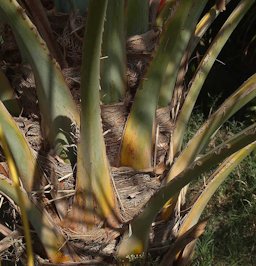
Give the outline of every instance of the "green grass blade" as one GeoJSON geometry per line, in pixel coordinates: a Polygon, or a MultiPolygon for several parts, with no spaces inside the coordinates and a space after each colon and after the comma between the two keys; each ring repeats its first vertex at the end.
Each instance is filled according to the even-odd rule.
{"type": "MultiPolygon", "coordinates": [[[[167,28],[163,33],[156,53],[137,91],[134,101],[126,126],[123,137],[120,158],[120,164],[124,166],[129,166],[138,169],[146,169],[151,167],[152,161],[152,140],[154,129],[153,127],[155,118],[155,114],[158,102],[159,91],[164,77],[168,72],[168,75],[174,76],[178,69],[181,58],[194,28],[201,9],[203,8],[206,1],[193,1],[181,1],[174,16],[170,20],[167,28]],[[167,64],[171,67],[166,71],[167,64]]],[[[169,99],[170,88],[169,86],[164,97],[169,99]]]]}
{"type": "Polygon", "coordinates": [[[85,31],[84,40],[83,55],[81,89],[81,129],[80,142],[78,146],[78,181],[76,189],[78,193],[84,192],[81,197],[85,197],[80,200],[78,198],[77,203],[81,202],[87,210],[95,211],[95,204],[92,203],[92,194],[99,206],[98,210],[107,220],[111,218],[116,203],[112,185],[111,175],[108,162],[103,134],[103,130],[101,120],[100,97],[99,95],[100,65],[101,47],[104,21],[108,0],[90,0],[87,22],[87,26],[85,31]]]}
{"type": "Polygon", "coordinates": [[[254,1],[255,0],[249,0],[245,1],[241,1],[240,3],[232,13],[226,21],[220,30],[202,59],[194,77],[184,103],[181,110],[176,122],[175,129],[173,133],[172,143],[173,151],[174,156],[180,151],[182,144],[183,139],[187,125],[195,104],[198,96],[206,78],[212,67],[217,57],[232,33],[241,20],[250,8],[254,1]]]}
{"type": "Polygon", "coordinates": [[[138,254],[143,252],[147,247],[150,228],[153,221],[160,210],[169,199],[176,196],[183,187],[193,180],[199,177],[201,173],[205,172],[217,164],[221,162],[229,156],[253,142],[256,141],[256,123],[231,138],[194,162],[181,173],[175,177],[158,191],[149,201],[145,209],[130,223],[130,234],[127,233],[120,245],[118,253],[119,257],[125,257],[130,254],[138,254]]]}
{"type": "Polygon", "coordinates": [[[59,154],[63,151],[65,153],[64,145],[70,144],[67,139],[69,138],[72,123],[79,125],[79,116],[76,107],[58,64],[52,58],[45,43],[37,32],[36,29],[27,16],[24,11],[15,0],[10,1],[0,1],[0,14],[7,22],[11,27],[15,34],[19,46],[23,53],[27,56],[28,60],[32,67],[35,76],[37,87],[37,93],[39,101],[39,105],[42,116],[42,123],[45,135],[51,145],[57,149],[60,149],[59,154]]]}
{"type": "Polygon", "coordinates": [[[20,114],[21,110],[21,109],[16,98],[15,97],[15,93],[9,82],[9,81],[3,72],[0,69],[0,99],[8,110],[8,111],[12,113],[12,115],[18,116],[20,114]]]}
{"type": "Polygon", "coordinates": [[[0,125],[2,128],[8,144],[11,151],[17,168],[19,172],[22,183],[27,192],[29,192],[34,189],[39,188],[40,182],[40,177],[42,176],[38,167],[35,157],[32,152],[30,148],[28,143],[16,124],[12,117],[8,112],[0,100],[0,125]]]}
{"type": "Polygon", "coordinates": [[[149,25],[149,1],[147,0],[128,0],[126,4],[126,18],[127,36],[131,36],[139,34],[142,34],[148,31],[149,25]]]}
{"type": "Polygon", "coordinates": [[[119,102],[124,97],[125,89],[125,47],[125,41],[124,18],[124,0],[114,1],[116,0],[109,0],[107,9],[106,18],[104,25],[103,41],[102,48],[101,73],[101,78],[100,82],[101,86],[101,100],[106,104],[115,102],[119,102]]]}

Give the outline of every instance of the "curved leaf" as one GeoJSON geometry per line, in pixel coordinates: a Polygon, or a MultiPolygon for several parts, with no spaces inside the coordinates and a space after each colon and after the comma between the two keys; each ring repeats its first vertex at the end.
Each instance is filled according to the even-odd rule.
{"type": "MultiPolygon", "coordinates": [[[[173,164],[171,169],[166,178],[165,182],[169,182],[169,181],[180,173],[193,162],[200,152],[204,150],[209,142],[212,135],[220,128],[223,123],[246,104],[256,96],[256,74],[254,74],[234,93],[222,104],[219,108],[201,127],[187,145],[173,164]]],[[[162,212],[164,218],[166,219],[170,216],[174,209],[174,208],[178,198],[176,194],[176,198],[170,199],[164,208],[162,212]]]]}
{"type": "Polygon", "coordinates": [[[14,159],[17,168],[19,172],[22,184],[26,191],[29,192],[34,189],[38,189],[40,185],[41,181],[41,177],[42,175],[37,164],[36,159],[30,148],[28,143],[16,124],[12,117],[8,112],[0,100],[0,125],[2,128],[7,141],[9,147],[14,159]]]}
{"type": "MultiPolygon", "coordinates": [[[[179,35],[177,36],[171,34],[167,37],[171,37],[173,42],[175,43],[176,47],[170,54],[166,55],[168,63],[166,67],[163,71],[164,71],[164,77],[161,83],[161,87],[159,89],[159,99],[158,104],[161,106],[167,106],[171,101],[178,73],[182,58],[187,47],[190,39],[194,31],[200,15],[206,5],[207,1],[195,1],[191,0],[185,2],[191,2],[191,6],[188,13],[183,25],[182,25],[181,29],[177,28],[179,35]]],[[[183,6],[183,1],[181,1],[177,3],[178,5],[177,10],[173,16],[172,15],[167,24],[172,23],[172,21],[177,15],[181,16],[185,15],[185,12],[179,15],[179,9],[183,6]]],[[[167,34],[167,32],[163,31],[164,34],[167,34]]]]}
{"type": "Polygon", "coordinates": [[[164,24],[173,13],[177,5],[177,4],[176,0],[161,0],[159,8],[159,13],[156,19],[156,26],[159,27],[163,27],[164,25],[164,24]]]}
{"type": "MultiPolygon", "coordinates": [[[[197,223],[178,238],[175,241],[171,246],[169,250],[161,261],[161,266],[169,265],[173,265],[176,257],[176,254],[185,247],[192,244],[194,245],[195,241],[204,233],[207,222],[208,219],[206,219],[202,221],[197,223]]],[[[184,265],[189,265],[188,261],[190,261],[190,257],[188,256],[183,258],[186,263],[181,264],[184,265]]]]}
{"type": "Polygon", "coordinates": [[[25,207],[23,194],[20,187],[20,183],[17,170],[10,150],[3,132],[2,127],[0,124],[0,142],[4,152],[10,171],[10,176],[13,181],[14,185],[17,195],[18,200],[18,204],[20,208],[22,221],[24,229],[24,232],[26,244],[26,249],[28,264],[28,266],[32,266],[34,265],[34,261],[32,245],[31,237],[28,219],[25,207]]]}
{"type": "Polygon", "coordinates": [[[189,142],[186,147],[179,156],[174,163],[170,172],[167,177],[167,181],[169,181],[181,172],[188,166],[192,163],[199,154],[206,146],[209,142],[212,135],[224,122],[240,109],[251,100],[256,97],[256,74],[253,74],[248,80],[243,83],[239,89],[228,98],[210,118],[206,121],[189,142]]]}
{"type": "MultiPolygon", "coordinates": [[[[182,224],[179,229],[178,233],[178,237],[177,241],[181,237],[195,225],[199,221],[200,217],[206,206],[209,201],[218,188],[225,180],[228,176],[241,161],[253,151],[255,150],[256,146],[256,142],[252,142],[254,143],[248,145],[226,159],[215,171],[209,178],[210,181],[204,189],[203,191],[197,199],[193,204],[189,212],[186,216],[182,224]]],[[[179,250],[183,252],[178,256],[177,260],[180,261],[187,259],[188,255],[189,257],[193,251],[195,244],[195,242],[193,246],[189,245],[179,250]]],[[[176,253],[179,254],[179,252],[176,253]]]]}
{"type": "Polygon", "coordinates": [[[35,75],[37,92],[40,110],[42,115],[42,122],[44,133],[51,144],[56,149],[58,153],[65,152],[65,145],[69,145],[69,139],[73,123],[79,125],[79,116],[73,99],[62,74],[59,66],[49,53],[47,46],[38,33],[36,29],[27,16],[24,10],[19,5],[16,0],[10,1],[0,1],[0,13],[3,18],[5,18],[14,31],[18,44],[24,55],[26,55],[35,75]]]}
{"type": "Polygon", "coordinates": [[[173,134],[172,142],[173,152],[174,156],[180,151],[185,131],[190,117],[198,96],[206,78],[212,67],[216,59],[223,47],[238,24],[247,12],[255,0],[248,0],[246,1],[241,1],[240,3],[225,22],[208,49],[200,63],[196,72],[193,79],[184,103],[178,117],[176,122],[175,127],[173,134]]]}
{"type": "Polygon", "coordinates": [[[130,254],[137,254],[141,253],[147,248],[150,229],[152,223],[160,210],[169,199],[176,196],[183,187],[193,180],[199,177],[201,173],[213,167],[213,165],[218,164],[226,158],[252,142],[256,141],[256,123],[217,147],[205,155],[195,161],[181,173],[175,177],[158,191],[149,201],[145,209],[130,223],[130,233],[127,232],[121,243],[117,254],[121,257],[125,257],[130,254]]]}
{"type": "Polygon", "coordinates": [[[123,99],[125,91],[125,40],[124,17],[124,0],[109,0],[107,9],[106,18],[104,25],[103,41],[102,48],[101,73],[101,77],[100,81],[101,87],[101,99],[104,103],[108,104],[109,103],[118,102],[123,99]]]}
{"type": "MultiPolygon", "coordinates": [[[[214,21],[218,16],[220,12],[217,8],[215,4],[201,19],[198,23],[196,27],[195,31],[189,42],[187,49],[182,58],[175,85],[173,96],[171,102],[172,115],[172,119],[176,121],[176,118],[179,112],[180,106],[183,102],[184,92],[184,82],[188,67],[189,60],[195,49],[202,37],[214,21]]],[[[231,1],[229,0],[225,2],[227,4],[231,1]]],[[[172,154],[170,159],[171,162],[172,160],[172,154]]]]}
{"type": "MultiPolygon", "coordinates": [[[[129,166],[135,169],[146,169],[151,167],[152,161],[152,141],[154,130],[155,114],[158,102],[159,92],[163,79],[167,75],[175,76],[183,53],[186,47],[193,30],[194,30],[196,22],[206,2],[207,1],[193,1],[181,1],[174,16],[171,17],[168,23],[168,26],[162,34],[160,41],[159,46],[153,59],[147,70],[146,74],[138,88],[124,132],[121,149],[120,158],[120,164],[124,166],[129,166]]],[[[168,96],[164,95],[164,99],[171,99],[171,90],[169,85],[166,91],[168,96]]]]}
{"type": "Polygon", "coordinates": [[[15,93],[9,82],[9,81],[3,72],[0,69],[0,99],[9,111],[10,112],[14,115],[17,116],[20,114],[21,110],[21,109],[16,98],[15,97],[15,93]]]}
{"type": "Polygon", "coordinates": [[[128,0],[126,4],[126,18],[127,36],[131,36],[139,34],[142,34],[148,31],[149,23],[149,1],[147,0],[128,0]]]}
{"type": "Polygon", "coordinates": [[[210,181],[204,189],[203,191],[192,206],[188,214],[184,220],[179,230],[178,235],[180,236],[183,234],[199,221],[201,215],[207,204],[215,192],[218,188],[225,180],[228,176],[240,162],[252,152],[256,147],[256,143],[254,142],[243,148],[225,160],[216,170],[209,178],[210,181]]]}
{"type": "MultiPolygon", "coordinates": [[[[39,207],[34,203],[30,201],[26,193],[22,192],[23,194],[24,204],[28,217],[36,232],[38,236],[42,242],[48,256],[52,262],[59,263],[73,260],[72,256],[70,252],[70,248],[67,246],[66,241],[61,231],[56,225],[56,224],[52,222],[49,216],[46,211],[39,207]]],[[[12,199],[18,206],[19,203],[17,193],[14,187],[8,182],[0,177],[0,192],[12,199]]]]}
{"type": "Polygon", "coordinates": [[[67,67],[67,64],[58,46],[58,44],[54,39],[54,37],[53,32],[51,27],[46,13],[43,5],[41,1],[39,0],[24,0],[26,4],[26,6],[32,16],[33,20],[34,23],[40,33],[42,37],[45,41],[48,47],[50,52],[52,55],[60,65],[63,69],[63,67],[67,67]]]}
{"type": "Polygon", "coordinates": [[[108,0],[91,0],[90,2],[84,39],[83,55],[81,89],[81,99],[82,103],[81,118],[81,139],[78,145],[77,180],[76,192],[77,192],[76,200],[73,206],[77,205],[84,210],[84,212],[78,211],[77,215],[80,217],[89,217],[92,211],[95,214],[96,210],[94,202],[95,198],[100,208],[97,211],[106,218],[109,222],[116,207],[115,197],[112,185],[112,181],[106,151],[101,120],[100,97],[99,95],[100,65],[101,45],[104,21],[108,0]]]}

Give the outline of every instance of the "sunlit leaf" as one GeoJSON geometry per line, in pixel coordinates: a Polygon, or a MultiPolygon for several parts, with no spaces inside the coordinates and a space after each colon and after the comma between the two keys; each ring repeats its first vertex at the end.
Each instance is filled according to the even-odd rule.
{"type": "Polygon", "coordinates": [[[3,132],[2,127],[0,124],[0,143],[2,147],[6,157],[10,172],[10,176],[13,181],[13,182],[16,192],[18,200],[18,204],[20,208],[22,221],[23,225],[26,244],[27,262],[28,266],[33,266],[34,264],[34,259],[33,252],[32,243],[29,224],[27,214],[25,208],[24,198],[24,194],[22,192],[20,187],[20,183],[16,166],[12,155],[3,132]]]}
{"type": "Polygon", "coordinates": [[[124,97],[125,89],[125,62],[126,64],[125,55],[125,47],[124,10],[124,0],[114,1],[116,0],[109,0],[107,10],[104,26],[103,41],[102,48],[101,71],[101,77],[100,81],[101,87],[101,100],[106,104],[115,102],[119,102],[124,97]]]}
{"type": "MultiPolygon", "coordinates": [[[[124,166],[129,166],[135,169],[146,169],[151,167],[152,163],[152,149],[154,132],[155,114],[157,108],[159,95],[159,90],[162,84],[164,78],[168,75],[173,76],[177,73],[179,64],[183,53],[188,43],[190,37],[195,27],[199,15],[204,6],[206,1],[181,1],[174,16],[170,20],[166,29],[162,34],[158,48],[154,57],[148,69],[137,90],[134,101],[126,125],[123,136],[120,157],[120,164],[124,166]]],[[[163,97],[168,102],[171,98],[172,91],[168,83],[168,89],[164,90],[163,97]]]]}
{"type": "MultiPolygon", "coordinates": [[[[204,233],[208,218],[204,220],[200,222],[199,222],[192,227],[183,234],[177,238],[173,244],[169,249],[162,260],[160,265],[164,266],[167,265],[173,265],[176,258],[177,253],[185,247],[192,244],[194,245],[194,242],[204,233]]],[[[189,262],[191,257],[189,256],[183,256],[183,265],[189,265],[188,261],[189,262]],[[186,264],[185,262],[186,259],[186,264]]]]}
{"type": "Polygon", "coordinates": [[[29,145],[24,136],[19,129],[15,122],[2,103],[0,101],[0,125],[3,131],[10,150],[12,152],[14,161],[19,172],[22,183],[27,192],[29,192],[34,189],[38,189],[41,183],[41,179],[42,175],[38,167],[35,156],[32,151],[29,145]]]}
{"type": "Polygon", "coordinates": [[[12,113],[12,115],[18,116],[20,114],[21,110],[21,109],[16,98],[15,97],[15,93],[9,82],[7,78],[1,70],[0,71],[0,99],[8,110],[8,111],[12,113]]]}
{"type": "MultiPolygon", "coordinates": [[[[43,244],[48,256],[52,262],[64,262],[73,260],[72,255],[72,249],[70,249],[66,243],[66,240],[63,235],[62,232],[51,219],[44,209],[38,206],[35,202],[31,202],[25,192],[21,192],[23,193],[24,204],[29,220],[36,231],[37,234],[43,244]]],[[[15,189],[12,184],[6,180],[0,178],[0,192],[12,199],[16,204],[19,204],[19,200],[15,189]]]]}
{"type": "Polygon", "coordinates": [[[118,254],[121,257],[126,257],[127,255],[134,254],[138,249],[140,253],[147,249],[150,229],[152,223],[160,210],[169,199],[176,196],[183,187],[193,180],[199,177],[201,173],[211,168],[242,148],[256,140],[256,123],[254,124],[233,137],[229,140],[218,146],[205,155],[198,159],[181,173],[175,177],[163,187],[158,190],[148,202],[144,210],[136,217],[132,221],[129,227],[131,233],[127,232],[119,247],[118,254]]]}
{"type": "Polygon", "coordinates": [[[148,30],[149,24],[149,1],[147,0],[128,0],[126,4],[126,18],[127,36],[130,36],[144,33],[148,30]]]}
{"type": "Polygon", "coordinates": [[[79,116],[74,102],[68,87],[67,86],[59,66],[49,53],[47,46],[38,33],[36,29],[27,16],[24,10],[19,5],[16,0],[10,1],[0,1],[0,13],[1,15],[13,29],[18,44],[23,53],[27,58],[32,67],[36,81],[37,94],[39,101],[40,110],[42,114],[42,123],[44,131],[44,134],[55,149],[58,154],[64,153],[63,156],[67,156],[66,147],[72,142],[70,139],[70,133],[73,131],[72,124],[79,125],[79,116]]]}
{"type": "Polygon", "coordinates": [[[213,41],[202,59],[194,76],[191,82],[191,86],[190,87],[184,103],[178,117],[176,122],[172,140],[172,144],[174,156],[179,152],[181,147],[186,128],[190,117],[198,96],[200,92],[205,80],[213,65],[216,59],[223,47],[238,24],[250,8],[254,1],[252,0],[242,1],[236,8],[225,22],[224,24],[213,41]]]}
{"type": "Polygon", "coordinates": [[[95,1],[91,0],[89,7],[89,13],[87,19],[87,25],[84,38],[85,40],[83,50],[83,54],[81,90],[82,105],[81,116],[81,138],[78,147],[78,156],[77,169],[78,167],[77,179],[78,179],[76,188],[77,194],[75,203],[87,210],[84,214],[77,213],[78,216],[90,216],[92,212],[96,212],[94,200],[96,200],[99,207],[97,211],[104,216],[106,220],[110,221],[116,208],[115,196],[113,191],[111,175],[109,167],[103,135],[101,119],[100,98],[99,91],[101,46],[104,20],[108,1],[104,0],[95,1]]]}

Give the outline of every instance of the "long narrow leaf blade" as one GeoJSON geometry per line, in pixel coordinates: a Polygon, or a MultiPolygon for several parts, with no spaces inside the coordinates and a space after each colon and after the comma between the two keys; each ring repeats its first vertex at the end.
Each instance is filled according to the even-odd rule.
{"type": "Polygon", "coordinates": [[[25,2],[33,18],[33,21],[35,25],[39,31],[42,37],[45,41],[52,55],[60,65],[63,69],[64,66],[67,67],[67,63],[66,63],[61,51],[58,47],[58,43],[54,40],[54,37],[53,32],[51,27],[46,13],[43,5],[41,1],[39,0],[25,0],[25,2]]]}
{"type": "MultiPolygon", "coordinates": [[[[203,191],[197,199],[193,204],[189,212],[185,218],[178,232],[178,239],[194,226],[199,221],[200,217],[206,206],[216,191],[238,164],[253,151],[256,147],[256,142],[254,142],[243,148],[229,157],[217,168],[213,174],[209,177],[210,181],[204,189],[203,191]]],[[[186,257],[190,255],[194,246],[189,245],[179,250],[183,252],[179,256],[177,260],[180,261],[187,259],[186,257]]]]}
{"type": "Polygon", "coordinates": [[[159,13],[156,19],[156,26],[159,27],[163,27],[164,25],[164,24],[173,13],[175,9],[177,2],[176,4],[176,0],[164,0],[160,2],[159,9],[159,13]]]}
{"type": "Polygon", "coordinates": [[[201,215],[207,204],[215,192],[218,188],[225,180],[228,176],[240,162],[252,152],[256,147],[256,143],[254,142],[243,148],[239,151],[232,155],[223,162],[216,170],[209,179],[212,180],[207,185],[196,201],[193,203],[192,207],[181,226],[178,233],[179,236],[185,233],[190,228],[197,223],[201,215]]]}
{"type": "Polygon", "coordinates": [[[190,117],[198,96],[200,92],[205,80],[213,65],[217,57],[230,36],[235,29],[238,24],[250,8],[254,1],[255,0],[250,0],[246,1],[241,1],[240,3],[225,22],[202,59],[194,77],[184,103],[181,110],[176,122],[175,128],[172,139],[173,151],[174,156],[179,152],[181,147],[185,131],[190,117]]]}
{"type": "Polygon", "coordinates": [[[89,7],[86,30],[84,39],[82,73],[81,90],[82,111],[81,109],[81,139],[78,148],[78,181],[76,189],[78,193],[82,191],[82,195],[77,195],[77,203],[81,204],[88,210],[95,211],[95,205],[92,201],[92,198],[95,198],[100,208],[100,213],[106,220],[110,219],[115,208],[116,203],[112,185],[111,175],[107,158],[102,126],[101,120],[100,97],[99,98],[100,62],[102,37],[104,21],[108,0],[91,0],[89,7]]]}
{"type": "Polygon", "coordinates": [[[190,182],[200,176],[200,174],[209,169],[214,165],[219,163],[229,156],[256,140],[256,123],[255,123],[228,141],[220,145],[213,150],[197,160],[159,190],[149,201],[145,209],[130,223],[130,233],[127,232],[126,237],[124,237],[120,245],[118,253],[119,257],[125,257],[130,254],[138,254],[143,252],[147,248],[149,233],[151,225],[159,211],[170,198],[175,197],[180,190],[190,182]]]}
{"type": "Polygon", "coordinates": [[[172,23],[172,20],[177,16],[175,15],[182,16],[187,15],[183,10],[181,14],[179,14],[179,9],[183,7],[183,3],[187,2],[191,4],[189,11],[183,25],[181,29],[177,28],[176,29],[179,35],[177,36],[169,33],[168,37],[172,36],[172,42],[174,42],[176,46],[174,50],[167,56],[166,60],[169,62],[164,70],[164,79],[162,80],[159,95],[159,100],[158,104],[161,106],[167,106],[167,104],[171,102],[172,97],[174,88],[182,58],[187,47],[192,34],[194,31],[200,15],[207,1],[195,1],[191,0],[189,1],[181,1],[177,4],[179,5],[175,14],[170,18],[170,22],[166,23],[172,23]]]}
{"type": "MultiPolygon", "coordinates": [[[[184,149],[179,156],[175,161],[165,181],[168,182],[174,177],[180,173],[193,162],[200,152],[204,150],[209,142],[212,135],[220,128],[223,123],[246,104],[256,96],[256,74],[254,74],[233,94],[222,104],[219,108],[204,124],[197,132],[184,149]]],[[[171,214],[174,209],[178,197],[172,198],[168,201],[162,212],[164,218],[167,219],[171,214]]]]}
{"type": "Polygon", "coordinates": [[[101,99],[104,103],[108,104],[109,103],[118,102],[123,99],[125,91],[125,41],[124,18],[124,0],[114,1],[116,0],[109,0],[108,3],[106,18],[104,25],[103,41],[102,48],[101,73],[101,99]]]}
{"type": "MultiPolygon", "coordinates": [[[[221,11],[215,4],[201,19],[197,25],[196,28],[194,35],[191,39],[188,47],[189,49],[189,54],[191,55],[193,52],[195,48],[203,36],[212,24],[221,12],[221,11]]],[[[226,6],[230,1],[232,0],[227,0],[226,2],[226,6]]]]}
{"type": "Polygon", "coordinates": [[[210,118],[206,121],[189,142],[178,158],[176,160],[169,174],[168,173],[167,181],[169,181],[181,172],[188,166],[192,163],[199,154],[206,146],[209,142],[212,135],[224,122],[251,100],[256,97],[256,74],[253,74],[248,80],[244,82],[238,90],[228,98],[210,118]]]}
{"type": "Polygon", "coordinates": [[[53,147],[60,149],[59,153],[65,150],[64,145],[70,144],[68,140],[69,136],[72,131],[72,124],[79,125],[79,116],[76,107],[58,64],[52,58],[45,43],[37,32],[36,29],[16,0],[10,1],[0,1],[0,15],[9,23],[13,30],[18,44],[23,53],[28,59],[32,67],[35,76],[37,87],[37,93],[39,101],[39,105],[43,120],[42,121],[44,133],[53,147]]]}
{"type": "Polygon", "coordinates": [[[21,109],[16,98],[15,97],[15,93],[8,80],[4,73],[0,70],[0,99],[6,107],[8,110],[8,111],[12,113],[12,115],[18,116],[20,114],[21,110],[21,109]]]}
{"type": "MultiPolygon", "coordinates": [[[[173,265],[174,262],[176,257],[176,254],[181,250],[188,245],[191,246],[192,241],[193,245],[197,238],[198,238],[204,233],[207,222],[207,219],[204,220],[196,224],[182,235],[178,238],[176,240],[169,250],[165,255],[161,262],[161,266],[169,265],[173,265]]],[[[185,263],[187,264],[182,264],[185,265],[189,265],[189,263],[185,263]]],[[[187,261],[188,260],[190,258],[186,257],[187,261]]]]}
{"type": "Polygon", "coordinates": [[[0,124],[2,128],[8,144],[11,151],[13,155],[14,160],[19,172],[22,183],[27,192],[29,192],[33,189],[38,189],[41,181],[40,180],[41,174],[39,169],[37,165],[36,159],[30,148],[28,143],[16,124],[12,117],[8,112],[0,100],[0,124]]]}
{"type": "MultiPolygon", "coordinates": [[[[202,37],[214,21],[218,16],[220,12],[216,6],[215,4],[201,19],[198,23],[196,27],[195,31],[189,42],[188,46],[185,53],[184,54],[181,61],[179,70],[178,72],[171,104],[172,108],[172,117],[176,122],[176,117],[179,111],[180,107],[184,100],[179,98],[184,96],[184,83],[185,77],[187,73],[188,65],[190,58],[202,37]]],[[[173,151],[169,159],[170,163],[171,162],[174,156],[174,151],[173,151]]],[[[226,2],[227,5],[230,1],[230,0],[226,2]]]]}
{"type": "Polygon", "coordinates": [[[27,258],[28,262],[27,262],[29,266],[33,266],[34,264],[34,260],[32,244],[30,230],[27,214],[25,208],[24,199],[23,194],[20,187],[20,183],[17,169],[15,165],[13,157],[8,145],[4,134],[2,128],[1,124],[0,126],[0,143],[3,149],[10,171],[10,175],[15,187],[18,199],[21,215],[23,225],[26,244],[26,251],[28,259],[27,258]]]}
{"type": "MultiPolygon", "coordinates": [[[[120,158],[120,164],[124,166],[129,166],[138,169],[146,169],[151,167],[152,161],[152,141],[154,130],[155,114],[158,103],[159,91],[166,72],[170,71],[169,74],[174,75],[174,73],[178,68],[184,50],[185,50],[191,34],[195,27],[197,17],[193,15],[194,10],[198,16],[206,1],[181,1],[174,16],[170,20],[167,29],[162,35],[157,51],[137,91],[126,126],[123,137],[120,158]],[[166,70],[168,63],[170,67],[169,70],[166,70]]],[[[168,90],[168,96],[170,91],[168,90]]]]}
{"type": "MultiPolygon", "coordinates": [[[[70,250],[66,244],[66,240],[63,235],[61,231],[51,220],[51,218],[47,215],[46,211],[38,207],[37,205],[30,201],[26,193],[22,192],[24,200],[24,206],[27,212],[30,221],[36,231],[38,236],[42,242],[48,256],[52,262],[59,263],[73,260],[71,254],[69,254],[70,250]]],[[[17,205],[19,202],[18,197],[15,188],[6,180],[0,178],[0,192],[12,199],[17,205]]]]}
{"type": "Polygon", "coordinates": [[[149,1],[147,0],[128,0],[126,4],[126,16],[127,32],[127,36],[131,36],[144,33],[148,30],[149,24],[149,1]]]}

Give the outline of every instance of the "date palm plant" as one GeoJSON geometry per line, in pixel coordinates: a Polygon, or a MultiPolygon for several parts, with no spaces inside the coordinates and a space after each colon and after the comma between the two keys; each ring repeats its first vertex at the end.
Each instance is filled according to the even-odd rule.
{"type": "Polygon", "coordinates": [[[230,14],[206,51],[191,81],[186,94],[182,93],[181,86],[188,67],[188,61],[203,35],[225,7],[225,1],[219,1],[207,11],[207,0],[151,1],[151,7],[160,7],[152,11],[147,0],[132,1],[90,0],[83,39],[80,94],[81,104],[76,105],[60,66],[65,67],[64,57],[59,53],[41,1],[20,1],[29,5],[29,10],[24,10],[16,0],[0,1],[0,13],[5,22],[10,25],[23,58],[31,67],[35,80],[39,108],[42,137],[48,147],[47,164],[33,149],[10,113],[18,106],[4,75],[0,75],[1,91],[7,93],[0,93],[0,141],[9,169],[9,174],[0,174],[0,191],[21,214],[26,244],[27,255],[22,256],[29,265],[33,265],[35,260],[43,265],[49,260],[52,264],[73,262],[102,263],[115,263],[130,260],[133,255],[143,254],[146,260],[158,231],[163,224],[168,235],[165,246],[157,256],[161,265],[187,265],[191,258],[196,240],[204,231],[206,220],[200,221],[200,217],[210,198],[236,165],[253,151],[256,145],[256,123],[214,148],[208,148],[209,142],[222,125],[234,114],[256,96],[256,73],[247,79],[205,122],[185,146],[184,141],[187,126],[200,91],[214,62],[233,31],[255,2],[251,0],[241,0],[230,14]],[[126,85],[126,64],[129,45],[138,47],[133,57],[144,55],[147,59],[146,69],[135,93],[131,94],[126,85]],[[209,178],[209,182],[185,214],[180,213],[189,183],[215,167],[216,169],[209,178]],[[107,110],[114,117],[121,109],[124,113],[121,128],[122,137],[118,137],[114,159],[110,160],[110,147],[106,145],[107,132],[117,132],[116,123],[109,123],[107,130],[103,133],[103,124],[107,110]],[[154,190],[134,212],[124,205],[124,199],[134,199],[139,192],[136,188],[149,176],[155,183],[154,190]],[[164,113],[170,125],[165,140],[166,150],[158,153],[159,139],[164,135],[160,128],[162,124],[159,113],[164,113]],[[120,187],[116,185],[117,180],[133,179],[139,176],[137,184],[133,184],[133,193],[122,196],[120,187]],[[69,167],[68,175],[74,184],[70,188],[63,181],[67,177],[55,170],[54,160],[61,164],[61,168],[69,167]],[[153,49],[146,51],[149,41],[153,42],[153,49]],[[50,173],[44,168],[46,164],[50,165],[50,173]],[[155,14],[153,19],[149,20],[150,12],[155,14]],[[40,15],[44,20],[32,19],[40,15]],[[129,36],[126,47],[125,35],[129,36]],[[40,248],[36,243],[39,238],[40,248]]]}

